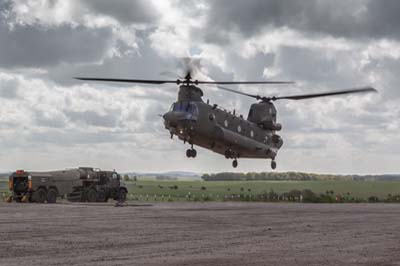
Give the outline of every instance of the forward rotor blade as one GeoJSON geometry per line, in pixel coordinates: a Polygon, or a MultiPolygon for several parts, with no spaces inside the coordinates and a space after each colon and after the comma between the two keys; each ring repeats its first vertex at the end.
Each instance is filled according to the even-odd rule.
{"type": "Polygon", "coordinates": [[[274,100],[272,101],[284,99],[291,100],[300,100],[313,98],[324,97],[330,96],[347,94],[360,93],[373,92],[377,92],[377,90],[371,87],[361,87],[363,88],[358,88],[346,90],[327,92],[323,93],[309,94],[300,95],[288,96],[268,97],[264,97],[261,99],[274,100]]]}
{"type": "Polygon", "coordinates": [[[194,81],[199,84],[209,84],[226,85],[245,84],[293,84],[296,82],[288,81],[196,81],[198,80],[194,81]]]}
{"type": "Polygon", "coordinates": [[[78,80],[91,81],[98,81],[113,82],[132,83],[154,84],[161,84],[172,83],[176,84],[177,82],[177,80],[153,80],[133,79],[121,79],[101,78],[94,78],[80,77],[76,77],[74,78],[78,80]]]}
{"type": "Polygon", "coordinates": [[[125,79],[107,78],[103,78],[81,77],[74,77],[78,80],[90,81],[117,82],[128,83],[132,83],[155,84],[164,84],[168,83],[181,84],[188,82],[190,84],[226,84],[230,85],[239,84],[292,84],[295,82],[277,81],[205,81],[191,80],[190,71],[185,78],[189,78],[190,79],[176,80],[155,80],[133,79],[125,79]]]}
{"type": "Polygon", "coordinates": [[[158,74],[161,76],[163,76],[169,78],[173,78],[178,77],[179,79],[183,79],[183,77],[179,75],[179,74],[172,71],[164,71],[158,74]]]}

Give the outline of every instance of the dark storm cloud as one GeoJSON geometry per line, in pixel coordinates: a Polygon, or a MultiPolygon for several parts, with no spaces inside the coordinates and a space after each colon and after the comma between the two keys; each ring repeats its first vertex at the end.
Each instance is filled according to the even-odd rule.
{"type": "MultiPolygon", "coordinates": [[[[169,70],[174,71],[176,70],[173,58],[166,59],[161,56],[152,48],[148,39],[139,32],[138,51],[121,56],[115,56],[104,59],[102,64],[62,64],[49,69],[48,74],[43,75],[64,86],[81,85],[86,82],[73,79],[74,76],[87,76],[104,77],[158,79],[166,77],[159,74],[169,70]]],[[[130,84],[87,82],[89,86],[97,87],[99,93],[107,97],[116,91],[124,92],[129,91],[133,92],[125,100],[134,102],[141,99],[152,100],[148,109],[145,113],[146,118],[145,121],[141,121],[141,115],[136,113],[133,119],[127,118],[122,121],[120,112],[114,112],[109,110],[105,110],[106,114],[102,114],[92,111],[79,112],[71,111],[64,111],[65,116],[71,121],[101,127],[106,127],[110,129],[117,126],[118,127],[126,128],[130,122],[135,122],[135,131],[145,132],[154,131],[157,126],[162,127],[162,121],[158,115],[164,113],[175,99],[177,88],[175,85],[156,86],[152,85],[145,86],[142,88],[137,88],[135,84],[130,84]]],[[[167,79],[175,79],[178,77],[174,76],[167,79]]]]}
{"type": "Polygon", "coordinates": [[[92,11],[113,17],[119,21],[126,24],[133,23],[151,23],[156,21],[159,15],[153,5],[149,1],[143,0],[120,0],[116,1],[102,0],[85,0],[83,1],[92,11]]]}
{"type": "Polygon", "coordinates": [[[120,112],[110,112],[106,114],[100,114],[94,111],[86,111],[80,112],[67,110],[63,112],[71,121],[78,122],[82,122],[89,125],[101,127],[106,127],[111,128],[116,127],[118,123],[119,113],[120,112]]]}
{"type": "Polygon", "coordinates": [[[10,0],[1,0],[0,3],[0,22],[2,18],[7,15],[7,14],[10,9],[12,4],[10,0]]]}
{"type": "Polygon", "coordinates": [[[231,1],[213,1],[210,8],[210,13],[208,19],[208,24],[210,29],[205,36],[206,40],[218,43],[227,39],[227,31],[239,31],[243,36],[248,37],[255,35],[268,27],[274,28],[287,27],[307,33],[312,34],[327,34],[335,37],[356,38],[400,38],[400,34],[398,30],[400,27],[400,18],[397,13],[400,8],[400,2],[396,0],[378,1],[357,0],[341,1],[321,1],[315,0],[303,1],[281,0],[252,0],[246,1],[235,0],[231,1]]]}
{"type": "MultiPolygon", "coordinates": [[[[152,48],[150,42],[146,37],[147,31],[137,31],[138,41],[138,47],[137,51],[119,56],[108,57],[103,60],[101,64],[79,64],[59,65],[50,69],[48,75],[50,79],[62,85],[83,84],[83,82],[72,78],[77,76],[127,78],[158,79],[170,79],[174,80],[178,77],[171,74],[167,77],[161,74],[167,71],[176,72],[175,58],[165,58],[152,48]]],[[[110,89],[110,86],[133,87],[135,84],[111,83],[103,84],[92,82],[91,85],[94,86],[102,85],[110,89]]],[[[175,90],[169,90],[167,85],[161,86],[168,95],[175,90]]],[[[153,84],[146,87],[149,93],[152,91],[153,84]]],[[[171,100],[176,96],[173,94],[166,100],[171,100]]]]}
{"type": "Polygon", "coordinates": [[[0,23],[0,42],[1,46],[0,53],[0,66],[8,68],[19,67],[46,67],[56,65],[62,62],[70,63],[93,62],[101,59],[110,45],[111,32],[107,29],[89,29],[81,26],[74,28],[66,25],[53,28],[15,25],[14,29],[10,29],[5,23],[0,23]]]}

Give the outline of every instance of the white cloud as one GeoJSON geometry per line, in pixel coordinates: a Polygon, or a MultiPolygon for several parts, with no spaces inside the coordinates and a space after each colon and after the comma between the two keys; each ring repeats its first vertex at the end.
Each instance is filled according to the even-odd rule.
{"type": "MultiPolygon", "coordinates": [[[[363,20],[373,21],[369,4],[363,1],[339,4],[343,10],[327,11],[334,8],[331,4],[320,3],[311,10],[310,18],[293,25],[292,9],[279,9],[280,5],[308,6],[309,4],[283,1],[270,8],[265,1],[259,7],[256,0],[245,4],[229,2],[229,6],[203,1],[122,1],[112,9],[107,1],[78,1],[14,0],[10,10],[6,9],[1,12],[0,29],[4,34],[0,54],[0,167],[41,169],[88,165],[125,170],[167,170],[218,171],[231,170],[230,162],[211,152],[200,148],[197,160],[187,160],[184,154],[187,146],[177,140],[171,140],[158,115],[167,110],[176,97],[177,86],[146,86],[90,83],[78,82],[71,77],[84,75],[105,77],[160,78],[159,74],[164,71],[178,72],[176,65],[177,58],[189,56],[200,58],[202,67],[196,79],[280,79],[297,81],[296,86],[241,86],[237,89],[264,95],[288,95],[365,85],[376,86],[380,94],[319,99],[300,102],[277,102],[279,122],[283,123],[282,135],[285,143],[278,156],[279,170],[288,170],[349,173],[398,172],[396,157],[399,149],[400,110],[397,103],[400,68],[400,47],[397,37],[384,28],[379,34],[370,32],[373,22],[364,27],[363,20]],[[319,14],[330,14],[327,25],[318,29],[319,14]],[[357,33],[350,27],[340,28],[357,18],[355,28],[363,30],[357,33]],[[271,11],[271,17],[265,17],[263,10],[271,11]],[[16,41],[17,45],[6,45],[16,41]]],[[[203,87],[205,99],[246,115],[252,99],[226,93],[211,87],[203,87]]],[[[268,162],[261,160],[241,160],[239,171],[269,170],[268,162]]],[[[386,27],[384,23],[379,23],[379,28],[386,27]]]]}

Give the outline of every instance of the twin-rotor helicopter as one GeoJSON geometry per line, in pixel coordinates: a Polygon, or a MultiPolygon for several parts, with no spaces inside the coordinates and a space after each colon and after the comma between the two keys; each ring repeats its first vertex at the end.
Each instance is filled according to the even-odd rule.
{"type": "Polygon", "coordinates": [[[220,86],[222,85],[253,84],[290,84],[294,82],[282,81],[204,81],[192,79],[192,71],[188,70],[184,78],[173,80],[118,79],[112,78],[79,77],[75,79],[90,81],[135,83],[159,85],[164,84],[175,84],[179,86],[177,101],[173,103],[169,111],[162,115],[165,127],[170,133],[172,139],[174,135],[191,146],[186,152],[187,158],[194,158],[198,155],[195,146],[199,146],[222,155],[227,159],[232,159],[232,167],[237,168],[239,158],[256,158],[271,159],[271,168],[275,169],[277,165],[275,159],[284,141],[277,133],[282,129],[282,125],[277,122],[277,111],[273,102],[279,100],[302,100],[320,97],[357,93],[376,92],[373,87],[365,87],[311,94],[287,96],[274,96],[270,97],[247,93],[220,86]],[[258,101],[251,105],[247,118],[219,108],[217,104],[212,105],[203,101],[203,91],[197,86],[202,84],[207,85],[216,85],[219,89],[253,98],[258,101]]]}

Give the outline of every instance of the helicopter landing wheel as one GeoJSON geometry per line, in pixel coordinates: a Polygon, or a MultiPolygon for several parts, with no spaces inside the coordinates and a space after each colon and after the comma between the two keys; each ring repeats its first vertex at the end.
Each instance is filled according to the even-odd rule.
{"type": "Polygon", "coordinates": [[[224,152],[226,153],[224,154],[226,159],[234,159],[235,157],[234,158],[235,154],[234,151],[230,149],[228,149],[224,152]]]}
{"type": "Polygon", "coordinates": [[[194,149],[187,149],[186,154],[187,157],[190,158],[195,158],[197,155],[197,151],[194,149]]]}
{"type": "Polygon", "coordinates": [[[226,150],[225,153],[225,158],[228,159],[230,158],[230,153],[231,155],[230,150],[226,150]]]}
{"type": "Polygon", "coordinates": [[[232,164],[233,168],[237,168],[238,164],[238,162],[236,158],[235,160],[233,160],[232,164]]]}
{"type": "Polygon", "coordinates": [[[272,160],[271,163],[271,167],[274,171],[275,168],[276,170],[277,164],[275,160],[272,160]]]}

